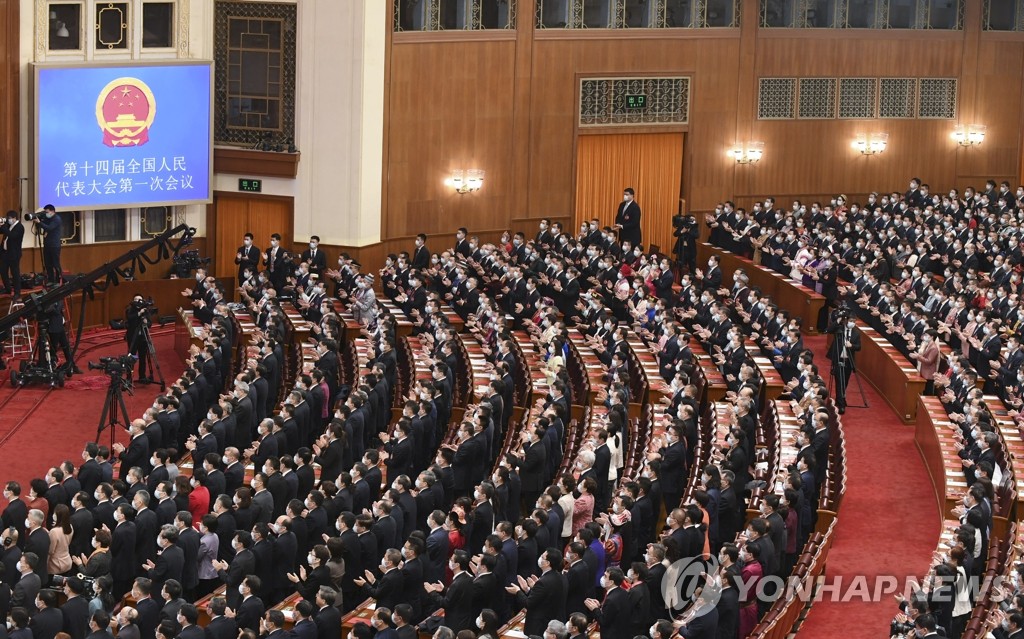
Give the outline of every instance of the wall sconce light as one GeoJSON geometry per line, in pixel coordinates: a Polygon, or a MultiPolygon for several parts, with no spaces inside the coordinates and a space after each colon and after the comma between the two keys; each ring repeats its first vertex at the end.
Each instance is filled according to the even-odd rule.
{"type": "Polygon", "coordinates": [[[881,133],[875,132],[873,133],[859,134],[852,144],[853,148],[860,152],[863,155],[874,155],[879,154],[886,150],[888,137],[888,133],[881,133]]]}
{"type": "Polygon", "coordinates": [[[743,143],[736,143],[727,151],[727,155],[735,160],[737,164],[743,165],[757,163],[763,156],[764,143],[759,141],[748,141],[743,143]]]}
{"type": "Polygon", "coordinates": [[[958,125],[953,129],[952,137],[960,146],[969,147],[980,145],[985,139],[987,126],[978,124],[969,124],[965,125],[958,125]]]}
{"type": "Polygon", "coordinates": [[[459,170],[453,171],[447,183],[452,186],[458,194],[465,194],[480,190],[484,181],[485,171],[477,169],[470,169],[468,170],[459,170]]]}

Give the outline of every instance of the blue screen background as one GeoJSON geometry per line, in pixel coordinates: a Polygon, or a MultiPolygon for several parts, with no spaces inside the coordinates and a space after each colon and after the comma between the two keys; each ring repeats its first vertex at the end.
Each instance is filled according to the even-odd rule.
{"type": "Polygon", "coordinates": [[[211,117],[211,65],[203,63],[194,65],[120,66],[85,68],[40,68],[38,72],[37,143],[38,172],[35,188],[36,206],[52,203],[60,210],[122,208],[128,205],[150,206],[171,202],[204,202],[210,199],[211,117]],[[147,84],[155,99],[156,113],[147,142],[139,146],[110,148],[103,143],[104,132],[96,121],[96,104],[100,94],[109,82],[122,77],[135,78],[147,84]],[[127,167],[137,162],[136,172],[96,174],[97,162],[113,167],[115,159],[127,167]],[[141,167],[149,166],[151,161],[153,170],[144,172],[141,167]]]}

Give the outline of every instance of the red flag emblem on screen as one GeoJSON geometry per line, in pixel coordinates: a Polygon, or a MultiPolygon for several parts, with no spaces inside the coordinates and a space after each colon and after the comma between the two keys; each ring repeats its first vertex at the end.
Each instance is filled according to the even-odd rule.
{"type": "Polygon", "coordinates": [[[149,131],[155,118],[156,110],[156,103],[153,93],[147,85],[139,79],[126,77],[113,80],[100,92],[96,107],[97,122],[103,133],[103,144],[109,147],[138,147],[149,141],[149,131]]]}

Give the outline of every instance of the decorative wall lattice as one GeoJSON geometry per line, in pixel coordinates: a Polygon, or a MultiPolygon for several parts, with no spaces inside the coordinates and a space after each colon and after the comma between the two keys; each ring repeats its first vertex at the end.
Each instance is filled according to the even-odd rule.
{"type": "Polygon", "coordinates": [[[800,78],[799,83],[798,117],[804,119],[830,119],[835,117],[836,109],[836,90],[837,82],[835,78],[800,78]]]}
{"type": "Polygon", "coordinates": [[[915,101],[917,80],[912,78],[880,78],[879,117],[887,119],[898,119],[913,118],[915,114],[915,101]]]}
{"type": "Polygon", "coordinates": [[[918,101],[918,117],[930,119],[955,119],[957,107],[957,80],[953,78],[921,78],[919,82],[918,101]]]}
{"type": "Polygon", "coordinates": [[[686,124],[688,120],[690,79],[686,77],[662,77],[658,78],[585,78],[580,81],[579,125],[583,127],[664,124],[686,124]],[[627,96],[643,96],[643,106],[639,108],[627,104],[627,96]]]}
{"type": "MultiPolygon", "coordinates": [[[[242,2],[227,2],[217,1],[215,12],[215,114],[214,133],[216,142],[238,145],[251,146],[264,142],[286,146],[295,139],[295,90],[296,68],[296,5],[284,3],[242,2]],[[281,47],[279,101],[279,125],[271,131],[265,130],[259,126],[233,127],[230,122],[229,73],[231,49],[230,42],[230,24],[239,20],[263,20],[280,21],[281,47]]],[[[243,67],[240,72],[244,77],[247,71],[243,67]]],[[[256,77],[266,71],[257,70],[256,77]]]]}
{"type": "Polygon", "coordinates": [[[796,78],[759,78],[758,119],[792,119],[795,113],[796,78]]]}
{"type": "Polygon", "coordinates": [[[876,110],[878,83],[877,78],[840,78],[839,83],[839,94],[838,117],[845,119],[859,119],[876,117],[876,110]]]}

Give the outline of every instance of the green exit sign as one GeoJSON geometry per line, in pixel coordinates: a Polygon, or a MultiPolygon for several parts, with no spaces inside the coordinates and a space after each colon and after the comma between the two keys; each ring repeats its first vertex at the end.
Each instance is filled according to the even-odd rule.
{"type": "Polygon", "coordinates": [[[646,95],[639,94],[637,95],[625,95],[625,105],[627,109],[644,109],[646,106],[646,95]]]}
{"type": "Polygon", "coordinates": [[[249,192],[260,193],[262,190],[262,180],[258,179],[249,179],[243,178],[239,180],[238,190],[244,192],[249,192]]]}

